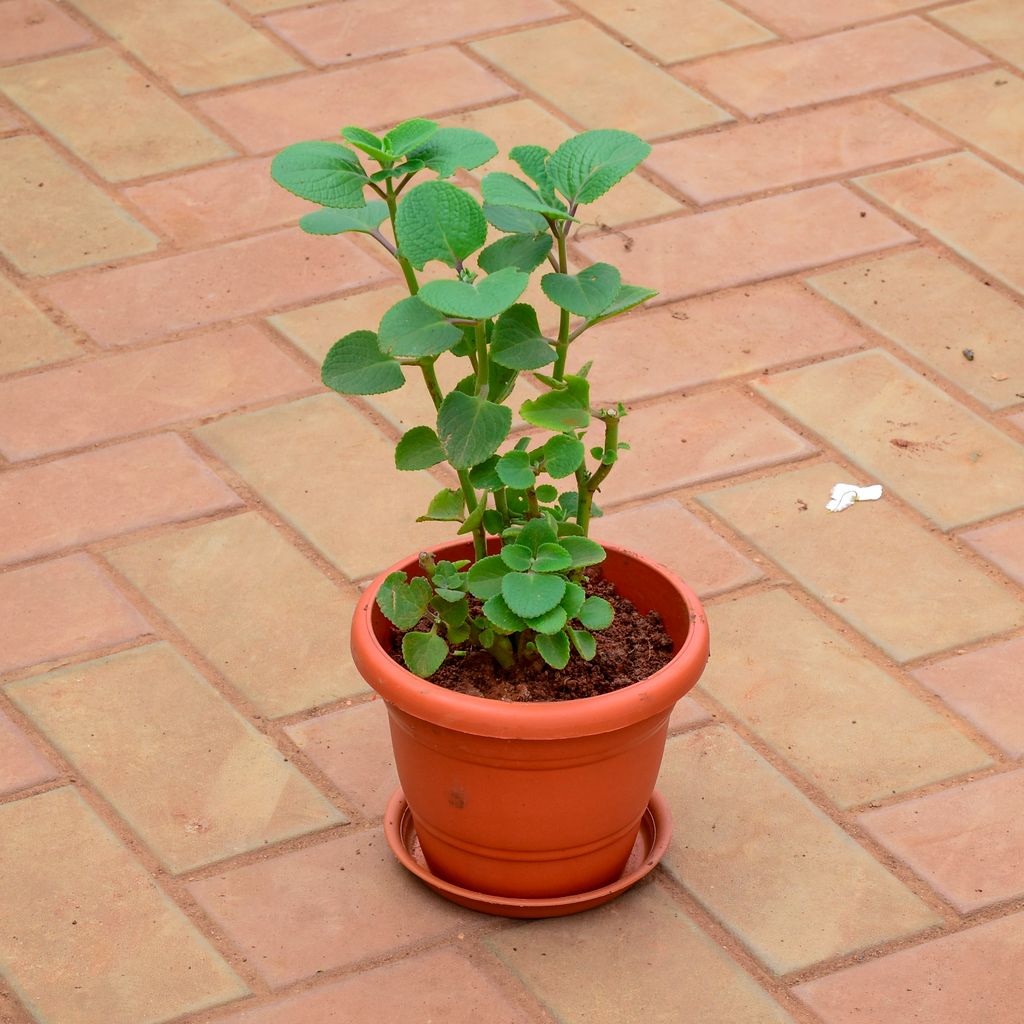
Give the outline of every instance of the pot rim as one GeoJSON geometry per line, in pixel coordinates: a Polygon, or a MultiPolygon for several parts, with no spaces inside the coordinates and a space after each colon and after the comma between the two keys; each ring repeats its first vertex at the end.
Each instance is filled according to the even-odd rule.
{"type": "MultiPolygon", "coordinates": [[[[509,702],[454,692],[415,675],[394,661],[377,639],[372,622],[377,591],[389,573],[411,570],[419,555],[407,556],[382,572],[364,589],[353,614],[351,641],[352,659],[366,682],[389,703],[411,715],[441,726],[483,736],[513,739],[549,739],[598,734],[621,728],[666,712],[697,683],[710,653],[707,618],[695,592],[671,571],[639,553],[611,544],[601,545],[626,560],[641,562],[647,571],[655,573],[677,593],[689,611],[689,632],[681,647],[666,665],[645,679],[609,693],[563,701],[531,702],[509,702]]],[[[434,555],[454,558],[449,549],[469,547],[472,540],[457,538],[429,549],[434,555]]]]}

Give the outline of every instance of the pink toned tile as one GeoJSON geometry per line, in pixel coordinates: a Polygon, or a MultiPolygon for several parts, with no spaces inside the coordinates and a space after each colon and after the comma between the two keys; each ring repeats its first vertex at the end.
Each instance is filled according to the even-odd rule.
{"type": "Polygon", "coordinates": [[[743,6],[753,17],[791,36],[797,37],[817,34],[851,26],[864,21],[891,16],[928,6],[927,0],[827,0],[743,0],[743,6]]]}
{"type": "Polygon", "coordinates": [[[0,62],[7,62],[52,53],[87,44],[96,41],[94,35],[71,18],[56,5],[45,0],[8,0],[0,4],[0,62]]]}
{"type": "Polygon", "coordinates": [[[240,506],[241,500],[175,435],[156,435],[30,467],[9,469],[0,476],[0,563],[17,561],[162,523],[177,522],[240,506]]]}
{"type": "Polygon", "coordinates": [[[48,286],[44,293],[103,346],[113,346],[151,339],[281,305],[298,303],[388,278],[388,271],[348,239],[309,236],[297,229],[286,229],[204,250],[165,257],[131,266],[93,272],[48,286]]]}
{"type": "Polygon", "coordinates": [[[51,762],[15,724],[7,714],[0,710],[0,796],[6,795],[44,783],[57,777],[57,771],[51,762]]]}
{"type": "Polygon", "coordinates": [[[994,563],[1008,576],[1024,586],[1024,518],[1018,517],[998,524],[969,531],[961,534],[961,538],[988,560],[994,563]]]}
{"type": "Polygon", "coordinates": [[[707,712],[691,697],[686,697],[677,703],[670,717],[669,728],[672,733],[685,730],[695,726],[709,723],[713,717],[707,712]]]}
{"type": "Polygon", "coordinates": [[[0,104],[0,133],[13,132],[23,127],[23,123],[12,110],[0,104]]]}
{"type": "Polygon", "coordinates": [[[129,641],[150,632],[149,624],[130,604],[88,554],[76,554],[0,574],[0,607],[6,608],[3,644],[0,648],[0,671],[6,671],[129,641]]]}

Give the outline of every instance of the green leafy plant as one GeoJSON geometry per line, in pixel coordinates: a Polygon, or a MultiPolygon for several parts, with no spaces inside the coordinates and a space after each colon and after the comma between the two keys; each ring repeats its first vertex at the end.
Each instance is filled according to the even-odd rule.
{"type": "Polygon", "coordinates": [[[436,409],[436,422],[413,427],[401,437],[394,452],[397,469],[412,472],[448,463],[460,487],[438,491],[419,521],[450,521],[473,540],[474,560],[453,562],[420,556],[421,575],[391,574],[376,599],[381,610],[403,635],[403,658],[412,672],[429,678],[449,656],[483,648],[507,669],[519,659],[539,657],[554,668],[565,668],[573,649],[588,661],[596,655],[595,633],[612,623],[613,609],[605,599],[587,595],[581,583],[585,569],[604,560],[605,550],[588,536],[591,519],[600,515],[594,497],[626,445],[618,437],[624,406],[592,409],[587,364],[575,373],[566,372],[569,347],[587,330],[650,299],[655,291],[622,282],[618,269],[603,262],[570,273],[566,243],[583,207],[606,193],[648,156],[650,146],[632,133],[614,130],[583,131],[551,152],[535,145],[517,146],[508,153],[525,177],[494,171],[481,179],[482,203],[449,178],[458,171],[476,168],[498,154],[495,142],[478,132],[413,118],[381,136],[351,125],[341,130],[342,143],[318,141],[290,145],[273,159],[272,176],[285,189],[323,207],[302,217],[300,227],[312,234],[364,233],[377,241],[398,263],[410,293],[385,313],[376,329],[350,332],[335,343],[322,364],[323,383],[343,395],[374,395],[405,385],[405,367],[419,372],[436,409]],[[502,450],[513,426],[508,402],[520,373],[531,373],[544,390],[520,406],[520,418],[546,435],[521,437],[510,450],[502,450]],[[533,274],[547,265],[539,286],[557,311],[558,331],[547,338],[535,307],[520,300],[533,274]],[[449,393],[442,390],[435,367],[440,357],[464,359],[466,373],[449,393]],[[604,442],[586,451],[585,435],[594,418],[603,424],[604,442]],[[434,262],[449,268],[451,275],[421,283],[417,274],[434,262]],[[488,555],[488,535],[501,539],[499,553],[488,555]],[[488,224],[505,235],[487,245],[488,224]],[[411,184],[424,171],[435,176],[411,184]]]}

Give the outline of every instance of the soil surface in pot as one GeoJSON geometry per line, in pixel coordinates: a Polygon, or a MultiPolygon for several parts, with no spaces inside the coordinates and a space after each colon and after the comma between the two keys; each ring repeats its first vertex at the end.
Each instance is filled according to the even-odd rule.
{"type": "MultiPolygon", "coordinates": [[[[601,576],[599,570],[591,570],[583,582],[588,595],[604,596],[615,610],[614,620],[608,628],[594,633],[597,644],[596,657],[588,663],[574,649],[565,670],[554,670],[539,657],[522,660],[509,670],[503,670],[486,651],[475,650],[465,656],[450,656],[429,681],[453,691],[493,699],[517,702],[572,700],[610,692],[646,679],[670,661],[673,655],[673,644],[656,611],[643,616],[630,601],[617,593],[613,584],[601,576]]],[[[394,635],[391,654],[395,661],[404,666],[401,650],[402,633],[394,635]]],[[[430,624],[425,618],[415,629],[428,630],[430,624]]]]}

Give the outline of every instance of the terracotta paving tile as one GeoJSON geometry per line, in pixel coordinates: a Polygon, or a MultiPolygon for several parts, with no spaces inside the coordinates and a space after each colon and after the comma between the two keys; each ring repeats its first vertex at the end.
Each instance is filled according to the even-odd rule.
{"type": "Polygon", "coordinates": [[[719,1021],[734,1024],[792,1024],[792,1018],[706,934],[680,910],[660,887],[652,884],[641,887],[613,904],[582,915],[527,923],[515,929],[498,932],[484,941],[557,1018],[569,1024],[619,1024],[623,1019],[661,1021],[719,1021]]]}
{"type": "Polygon", "coordinates": [[[43,275],[150,252],[159,244],[157,238],[88,180],[65,163],[42,139],[23,134],[0,140],[0,253],[25,274],[43,275]]]}
{"type": "Polygon", "coordinates": [[[528,0],[512,5],[496,0],[453,0],[434,8],[409,4],[404,0],[349,0],[275,15],[266,20],[269,26],[315,64],[323,66],[435,44],[452,42],[489,32],[565,15],[566,9],[552,0],[528,0]]]}
{"type": "Polygon", "coordinates": [[[171,256],[131,266],[98,271],[47,286],[46,295],[103,346],[121,345],[160,337],[288,303],[307,301],[348,288],[355,288],[388,278],[388,271],[348,239],[309,236],[297,228],[281,230],[203,250],[171,256]]]}
{"type": "Polygon", "coordinates": [[[15,131],[23,127],[23,121],[16,115],[14,111],[7,108],[6,104],[0,104],[0,133],[15,131]]]}
{"type": "Polygon", "coordinates": [[[82,354],[82,350],[71,340],[66,331],[56,325],[37,308],[26,295],[4,276],[0,274],[0,374],[6,374],[40,365],[67,360],[82,354]]]}
{"type": "Polygon", "coordinates": [[[1024,352],[1016,341],[1024,335],[1024,309],[997,290],[987,286],[944,256],[923,247],[806,279],[812,288],[902,348],[992,410],[1020,403],[1017,393],[1024,381],[1024,352]],[[970,362],[962,354],[966,346],[975,353],[970,362]]]}
{"type": "Polygon", "coordinates": [[[618,234],[589,240],[577,247],[589,260],[610,262],[621,270],[625,281],[657,289],[663,301],[787,274],[911,241],[914,237],[838,184],[829,184],[792,193],[779,195],[692,216],[684,216],[629,230],[630,248],[618,234]]]}
{"type": "Polygon", "coordinates": [[[731,120],[727,113],[587,22],[576,20],[504,35],[472,44],[473,50],[540,96],[585,129],[628,124],[633,132],[647,138],[688,131],[731,120]],[[586,90],[579,87],[580,81],[588,82],[586,90]],[[600,76],[594,74],[594,68],[601,68],[600,76]]]}
{"type": "Polygon", "coordinates": [[[0,90],[102,176],[113,182],[194,166],[232,155],[232,149],[182,107],[154,87],[125,61],[108,50],[94,49],[0,70],[0,90]],[[116,120],[111,121],[110,110],[117,111],[116,120]]]}
{"type": "Polygon", "coordinates": [[[776,37],[771,31],[719,0],[689,0],[684,4],[661,0],[634,7],[625,7],[613,0],[583,0],[576,5],[644,48],[661,62],[671,63],[772,40],[776,37]]]}
{"type": "Polygon", "coordinates": [[[132,640],[150,632],[149,624],[129,603],[89,556],[83,553],[72,555],[0,574],[0,607],[6,608],[3,646],[0,650],[0,671],[7,671],[132,640]]]}
{"type": "Polygon", "coordinates": [[[1024,185],[969,153],[961,153],[857,179],[857,183],[869,193],[933,235],[964,257],[1018,292],[1024,292],[1024,241],[1015,229],[1016,220],[1024,216],[1024,185]]]}
{"type": "Polygon", "coordinates": [[[0,931],[6,939],[0,963],[34,1016],[39,1021],[74,1021],[79,1024],[152,1024],[245,996],[249,990],[72,788],[68,787],[0,806],[0,829],[6,839],[0,847],[0,872],[5,880],[5,898],[0,903],[0,931]]]}
{"type": "Polygon", "coordinates": [[[242,501],[176,436],[167,434],[139,439],[30,467],[9,469],[0,476],[0,564],[30,558],[163,523],[179,522],[239,506],[242,501]],[[67,515],[69,508],[76,512],[73,518],[67,515]]]}
{"type": "Polygon", "coordinates": [[[1024,914],[1016,914],[886,956],[795,987],[792,991],[816,1012],[826,1024],[916,1024],[926,1022],[955,1021],[959,1024],[1017,1024],[1024,995],[1024,978],[1018,968],[1024,953],[1024,914]]]}
{"type": "Polygon", "coordinates": [[[1018,170],[1024,171],[1024,79],[999,69],[918,88],[895,96],[901,103],[955,135],[984,150],[1018,170]]]}
{"type": "Polygon", "coordinates": [[[1024,69],[1024,22],[1021,18],[1021,10],[1014,0],[971,0],[969,2],[933,11],[931,17],[936,21],[950,28],[1016,66],[1024,69]]]}
{"type": "Polygon", "coordinates": [[[312,209],[311,204],[289,193],[275,183],[270,176],[270,157],[228,162],[125,189],[123,194],[178,245],[187,247],[219,241],[260,230],[296,223],[300,216],[312,209]]]}
{"type": "Polygon", "coordinates": [[[333,840],[193,883],[189,887],[194,897],[272,988],[276,989],[323,971],[342,967],[440,937],[463,923],[476,923],[476,915],[439,899],[396,862],[379,829],[333,840]]]}
{"type": "Polygon", "coordinates": [[[762,378],[752,385],[758,392],[817,434],[869,474],[945,529],[987,519],[1024,505],[1024,448],[883,350],[874,349],[762,378]],[[951,473],[956,473],[956,486],[951,486],[951,473]]]}
{"type": "Polygon", "coordinates": [[[401,473],[394,468],[391,442],[349,405],[334,395],[321,395],[262,411],[228,418],[197,430],[198,437],[247,481],[265,501],[352,580],[375,574],[410,552],[449,539],[454,532],[448,524],[414,523],[441,485],[425,473],[401,473]],[[365,515],[364,501],[373,500],[373,516],[365,515]],[[386,504],[379,500],[380,494],[389,495],[386,504]]]}
{"type": "MultiPolygon", "coordinates": [[[[630,412],[619,432],[624,441],[636,440],[636,448],[623,454],[599,492],[598,503],[607,504],[659,493],[715,478],[739,474],[812,454],[815,448],[738,392],[729,391],[704,394],[655,404],[630,412]]],[[[595,428],[587,441],[597,445],[603,434],[595,428]]]]}
{"type": "Polygon", "coordinates": [[[755,581],[762,575],[758,568],[674,499],[670,498],[649,503],[602,517],[592,523],[592,535],[602,543],[611,543],[643,552],[672,570],[689,584],[702,598],[755,581]]]}
{"type": "Polygon", "coordinates": [[[866,482],[837,464],[820,463],[768,478],[705,493],[698,500],[776,562],[804,588],[897,661],[907,661],[1024,625],[1024,604],[956,553],[948,540],[914,524],[885,500],[857,505],[839,514],[828,514],[823,508],[836,482],[866,482]],[[957,593],[957,615],[947,614],[950,589],[957,593]]]}
{"type": "Polygon", "coordinates": [[[828,3],[822,3],[818,0],[743,0],[744,6],[755,17],[785,33],[797,37],[817,34],[850,26],[866,20],[890,16],[921,8],[928,5],[927,0],[832,0],[828,3]]]}
{"type": "Polygon", "coordinates": [[[700,204],[852,172],[951,148],[950,143],[878,100],[868,99],[762,122],[657,144],[647,166],[700,204]]]}
{"type": "Polygon", "coordinates": [[[239,7],[247,11],[257,14],[269,12],[299,6],[302,4],[302,0],[239,0],[239,7]]]}
{"type": "Polygon", "coordinates": [[[1006,574],[1024,586],[1024,519],[1017,518],[997,525],[981,528],[961,534],[961,538],[986,558],[995,564],[1006,574]]]}
{"type": "Polygon", "coordinates": [[[1024,638],[1017,638],[931,664],[910,673],[922,684],[935,692],[955,711],[970,722],[1012,757],[1024,757],[1024,706],[1020,668],[1024,661],[1024,638]]]}
{"type": "Polygon", "coordinates": [[[429,952],[335,982],[325,984],[266,1006],[219,1018],[221,1024],[327,1024],[331,1022],[380,1020],[393,1024],[420,1024],[431,1021],[443,1021],[447,1024],[476,1024],[480,1021],[499,1021],[503,1024],[527,1024],[537,1018],[518,1007],[481,971],[455,952],[444,949],[429,952]]]}
{"type": "Polygon", "coordinates": [[[905,862],[963,914],[1020,896],[1024,890],[1024,768],[968,783],[907,802],[861,814],[858,820],[876,840],[905,862]]]}
{"type": "Polygon", "coordinates": [[[0,795],[6,795],[56,779],[58,773],[50,760],[39,751],[27,735],[17,727],[10,717],[0,710],[0,795]]]}
{"type": "Polygon", "coordinates": [[[300,748],[331,780],[345,796],[347,802],[366,816],[378,818],[383,816],[387,803],[399,783],[394,766],[386,708],[383,701],[375,699],[369,702],[308,720],[289,727],[285,730],[300,748]]]}
{"type": "Polygon", "coordinates": [[[169,645],[161,642],[7,685],[10,698],[113,806],[171,871],[177,873],[347,820],[243,718],[169,645]]]}
{"type": "Polygon", "coordinates": [[[730,104],[752,117],[869,92],[986,64],[989,59],[919,18],[908,17],[785,45],[758,50],[710,57],[679,69],[679,77],[730,104]]]}
{"type": "Polygon", "coordinates": [[[453,48],[444,47],[351,68],[233,91],[228,94],[199,100],[198,106],[253,153],[267,153],[293,142],[333,136],[344,124],[356,124],[368,128],[389,127],[395,122],[414,116],[427,117],[463,106],[481,104],[511,96],[514,92],[496,77],[453,48]]]}
{"type": "Polygon", "coordinates": [[[709,608],[709,620],[716,643],[716,657],[711,660],[699,685],[827,795],[839,807],[846,808],[988,767],[992,762],[986,753],[812,614],[783,590],[773,590],[709,608]]]}
{"type": "Polygon", "coordinates": [[[155,7],[144,0],[71,0],[76,7],[119,42],[157,75],[166,80],[180,93],[187,94],[266,78],[303,69],[302,64],[216,0],[175,0],[174,4],[155,7]]]}
{"type": "Polygon", "coordinates": [[[318,383],[312,373],[285,355],[255,327],[245,325],[155,347],[123,351],[0,384],[0,453],[15,461],[227,411],[247,404],[308,390],[318,383]]]}
{"type": "Polygon", "coordinates": [[[107,551],[104,556],[166,616],[197,650],[266,716],[277,717],[365,691],[365,685],[351,664],[348,649],[348,624],[356,600],[325,577],[275,529],[257,514],[243,514],[107,551]]]}
{"type": "Polygon", "coordinates": [[[88,44],[95,41],[93,34],[73,20],[57,6],[45,0],[8,0],[0,5],[0,63],[38,56],[88,44]]]}

